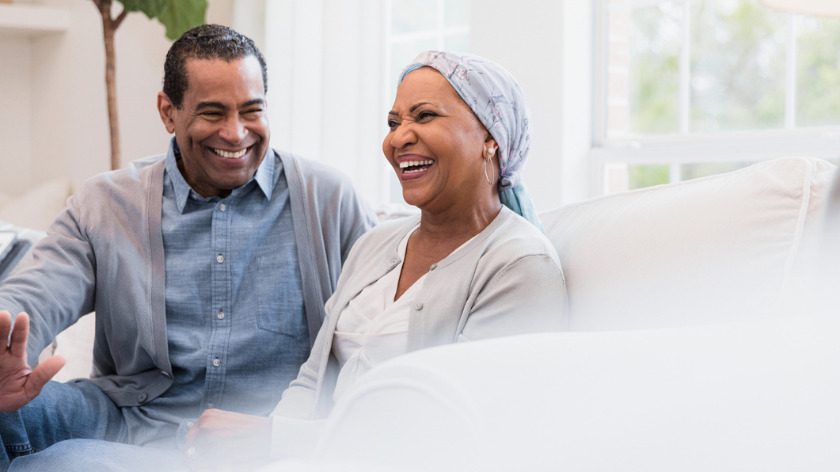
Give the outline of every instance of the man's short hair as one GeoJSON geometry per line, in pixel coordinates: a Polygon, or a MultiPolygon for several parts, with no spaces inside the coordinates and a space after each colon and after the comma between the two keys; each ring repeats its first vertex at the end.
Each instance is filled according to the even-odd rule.
{"type": "Polygon", "coordinates": [[[186,32],[172,44],[167,54],[164,66],[164,76],[163,91],[177,109],[181,109],[183,98],[188,86],[188,78],[186,68],[186,61],[192,58],[206,60],[220,59],[229,62],[249,56],[255,56],[260,63],[265,92],[267,92],[267,69],[264,57],[251,39],[226,26],[211,24],[204,24],[186,32]]]}

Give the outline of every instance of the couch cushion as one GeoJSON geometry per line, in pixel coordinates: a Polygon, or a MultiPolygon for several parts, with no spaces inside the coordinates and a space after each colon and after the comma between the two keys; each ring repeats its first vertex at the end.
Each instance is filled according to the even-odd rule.
{"type": "Polygon", "coordinates": [[[818,238],[823,207],[834,166],[822,160],[807,158],[786,158],[760,163],[738,171],[689,181],[610,195],[544,212],[541,216],[547,234],[558,251],[566,276],[573,330],[633,329],[687,325],[757,317],[771,311],[792,286],[792,279],[807,266],[806,262],[816,254],[812,245],[818,238]]]}
{"type": "Polygon", "coordinates": [[[15,225],[40,231],[45,231],[64,207],[67,199],[72,192],[72,184],[68,178],[60,177],[45,182],[20,195],[0,195],[0,219],[15,225]]]}
{"type": "Polygon", "coordinates": [[[374,368],[338,401],[326,424],[317,455],[322,463],[355,463],[403,470],[646,471],[826,471],[838,469],[840,432],[835,420],[840,414],[840,378],[825,373],[840,369],[837,316],[770,320],[640,331],[533,334],[435,347],[397,357],[374,368]]]}

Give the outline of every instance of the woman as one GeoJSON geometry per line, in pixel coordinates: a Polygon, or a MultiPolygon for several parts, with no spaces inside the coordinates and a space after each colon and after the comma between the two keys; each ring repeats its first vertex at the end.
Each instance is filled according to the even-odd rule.
{"type": "MultiPolygon", "coordinates": [[[[563,274],[552,246],[539,230],[537,217],[520,181],[520,171],[529,152],[530,126],[523,94],[513,77],[499,65],[478,57],[434,51],[421,54],[403,73],[393,108],[388,115],[389,132],[383,143],[383,151],[400,181],[405,201],[421,209],[419,215],[381,223],[356,242],[344,267],[336,291],[326,305],[327,316],[308,359],[273,413],[273,431],[267,420],[260,419],[263,445],[272,436],[272,450],[281,454],[315,446],[312,437],[301,433],[302,421],[323,418],[353,383],[373,366],[403,353],[443,344],[533,332],[564,329],[567,312],[563,274]]],[[[221,439],[242,419],[242,415],[215,410],[206,412],[188,436],[188,442],[200,450],[211,436],[221,439]]]]}
{"type": "MultiPolygon", "coordinates": [[[[225,461],[241,468],[244,462],[265,460],[295,454],[314,447],[320,423],[314,420],[326,417],[335,402],[371,367],[404,353],[442,344],[565,328],[567,308],[563,274],[551,243],[540,233],[537,217],[520,181],[519,172],[529,152],[530,128],[524,97],[516,81],[502,67],[479,57],[432,51],[420,54],[402,75],[394,105],[387,118],[390,131],[383,142],[383,152],[399,178],[406,202],[421,209],[419,215],[383,222],[356,242],[342,271],[336,291],[326,305],[327,315],[308,359],[269,419],[218,410],[207,410],[186,436],[187,453],[194,465],[216,467],[225,461]]],[[[135,457],[131,467],[139,468],[144,461],[135,457]]],[[[150,468],[164,461],[159,455],[157,461],[148,461],[150,468]]]]}

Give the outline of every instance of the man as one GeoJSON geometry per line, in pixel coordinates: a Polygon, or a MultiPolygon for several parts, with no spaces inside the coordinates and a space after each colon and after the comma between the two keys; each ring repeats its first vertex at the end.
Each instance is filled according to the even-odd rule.
{"type": "MultiPolygon", "coordinates": [[[[205,409],[220,408],[267,415],[306,358],[324,315],[322,306],[334,288],[342,265],[354,241],[373,225],[374,218],[346,180],[328,168],[269,148],[265,61],[251,40],[225,26],[205,25],[189,31],[173,44],[167,55],[163,90],[158,96],[158,111],[167,130],[175,135],[167,154],[135,162],[130,168],[102,174],[85,183],[71,199],[42,242],[34,249],[32,262],[0,286],[0,308],[17,314],[8,349],[0,353],[0,460],[1,471],[16,457],[36,452],[64,439],[91,438],[125,443],[173,446],[205,409]],[[30,373],[28,364],[58,333],[92,310],[97,312],[93,378],[66,383],[47,382],[64,363],[53,357],[30,373]]],[[[0,337],[9,336],[12,315],[0,313],[0,337]]]]}

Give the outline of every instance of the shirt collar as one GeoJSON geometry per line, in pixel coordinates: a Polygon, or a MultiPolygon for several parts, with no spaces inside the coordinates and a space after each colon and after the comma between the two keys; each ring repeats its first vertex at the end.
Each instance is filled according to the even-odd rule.
{"type": "MultiPolygon", "coordinates": [[[[183,212],[186,202],[192,193],[198,198],[203,198],[192,189],[183,176],[178,168],[177,162],[180,158],[180,151],[174,137],[172,137],[170,144],[165,160],[165,167],[173,184],[176,202],[179,212],[183,212]]],[[[254,176],[249,182],[233,191],[231,195],[232,196],[240,192],[238,191],[248,185],[254,180],[257,186],[262,192],[267,200],[270,200],[272,194],[275,170],[275,162],[273,149],[269,148],[266,156],[259,166],[254,176]]]]}

